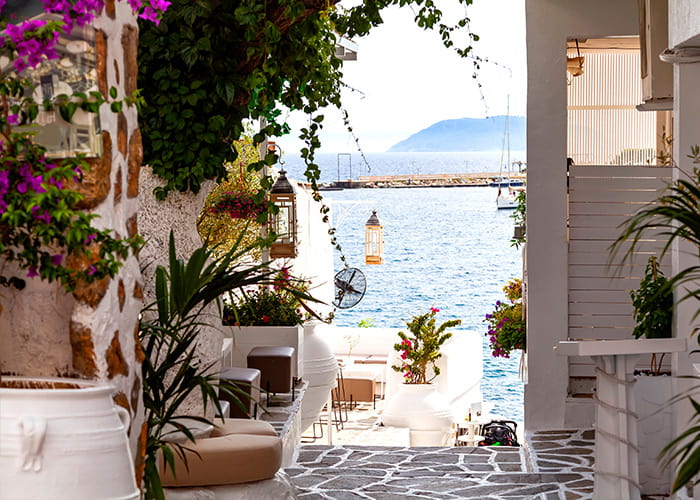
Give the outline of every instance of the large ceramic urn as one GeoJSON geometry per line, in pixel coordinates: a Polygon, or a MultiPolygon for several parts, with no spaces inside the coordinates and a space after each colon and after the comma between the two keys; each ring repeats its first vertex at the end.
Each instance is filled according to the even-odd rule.
{"type": "Polygon", "coordinates": [[[382,414],[382,423],[387,426],[406,427],[410,428],[410,446],[448,446],[449,442],[454,415],[447,400],[438,390],[437,384],[402,384],[398,392],[389,399],[382,414]]]}
{"type": "Polygon", "coordinates": [[[305,393],[302,405],[301,426],[303,432],[317,420],[323,407],[330,400],[331,390],[337,385],[338,362],[332,351],[330,344],[323,337],[324,330],[330,327],[321,321],[308,321],[304,326],[304,354],[303,358],[304,378],[308,383],[308,387],[305,393]]]}
{"type": "Polygon", "coordinates": [[[11,499],[50,498],[55,500],[104,499],[137,500],[140,494],[135,482],[133,464],[125,431],[129,424],[128,412],[112,402],[113,386],[75,379],[3,377],[0,387],[0,497],[11,499]]]}

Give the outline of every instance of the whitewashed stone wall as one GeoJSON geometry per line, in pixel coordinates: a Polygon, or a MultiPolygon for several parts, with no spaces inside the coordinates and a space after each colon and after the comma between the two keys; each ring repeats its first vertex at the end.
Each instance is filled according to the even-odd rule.
{"type": "MultiPolygon", "coordinates": [[[[60,286],[29,279],[25,290],[18,292],[6,289],[0,291],[3,310],[0,316],[0,364],[2,371],[31,376],[72,376],[108,382],[116,388],[114,400],[131,412],[132,419],[129,432],[138,474],[142,465],[144,420],[141,395],[140,364],[143,354],[137,339],[137,325],[143,297],[139,267],[135,256],[130,256],[115,279],[107,278],[89,285],[78,286],[72,295],[65,294],[60,286]]],[[[111,228],[120,236],[133,236],[137,232],[136,219],[138,188],[138,172],[143,157],[136,108],[126,108],[119,114],[112,113],[106,103],[100,111],[104,152],[101,158],[90,159],[91,168],[78,188],[85,196],[81,208],[100,216],[95,223],[99,228],[111,228]]],[[[99,90],[106,96],[111,86],[118,88],[118,99],[136,91],[138,28],[136,19],[127,3],[109,0],[102,15],[94,22],[99,90]]],[[[73,265],[86,265],[90,263],[73,261],[73,265]]]]}
{"type": "MultiPolygon", "coordinates": [[[[169,235],[172,229],[178,258],[186,261],[193,251],[202,246],[202,240],[197,230],[196,223],[207,195],[213,186],[213,182],[204,183],[198,194],[171,192],[164,201],[156,201],[153,190],[165,182],[156,176],[149,167],[145,165],[140,174],[140,187],[138,223],[140,233],[146,241],[146,246],[140,251],[140,259],[144,277],[144,291],[146,303],[152,303],[155,299],[155,270],[158,264],[168,268],[169,235]]],[[[204,312],[203,322],[211,322],[211,328],[202,327],[198,340],[197,352],[204,364],[215,363],[212,372],[219,372],[223,339],[223,335],[215,305],[211,304],[204,312]]],[[[182,408],[183,413],[194,415],[205,415],[200,392],[187,399],[182,408]]],[[[209,404],[206,415],[210,418],[214,417],[214,408],[209,404]]]]}

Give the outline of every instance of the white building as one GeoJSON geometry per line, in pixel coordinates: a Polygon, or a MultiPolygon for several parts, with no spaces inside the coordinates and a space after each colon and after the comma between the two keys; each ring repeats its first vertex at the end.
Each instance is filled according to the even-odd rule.
{"type": "MultiPolygon", "coordinates": [[[[700,2],[695,0],[526,0],[528,76],[527,142],[528,162],[528,247],[526,261],[528,276],[528,370],[525,388],[525,430],[589,427],[594,423],[594,399],[573,397],[577,392],[592,393],[594,369],[589,358],[558,356],[553,349],[558,342],[569,339],[630,339],[633,323],[628,293],[636,287],[644,265],[625,269],[620,277],[611,279],[606,266],[609,245],[619,236],[618,223],[635,210],[629,208],[655,198],[666,179],[678,178],[679,169],[691,172],[690,148],[700,142],[700,49],[686,49],[700,46],[700,2]],[[645,164],[663,149],[662,132],[672,136],[673,159],[679,168],[652,168],[645,164]],[[675,64],[659,61],[658,54],[667,48],[686,57],[674,57],[675,64]],[[573,76],[576,72],[579,57],[583,57],[583,75],[573,76]],[[573,158],[575,165],[567,169],[567,158],[573,158]],[[647,75],[643,83],[640,71],[647,75]]],[[[688,340],[688,351],[665,356],[674,375],[697,375],[689,351],[696,347],[696,338],[688,340]]],[[[674,316],[674,337],[691,338],[694,304],[682,303],[674,316]]],[[[675,247],[665,266],[667,276],[689,265],[693,257],[675,247]]],[[[687,427],[688,408],[681,405],[673,406],[674,437],[687,427]]],[[[678,381],[673,391],[682,390],[678,381]]]]}

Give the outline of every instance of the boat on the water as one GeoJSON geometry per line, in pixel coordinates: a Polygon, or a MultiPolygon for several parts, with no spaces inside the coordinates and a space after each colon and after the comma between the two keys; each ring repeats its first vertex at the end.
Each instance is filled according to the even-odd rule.
{"type": "MultiPolygon", "coordinates": [[[[514,209],[518,206],[517,199],[517,193],[513,186],[524,186],[524,181],[520,179],[512,179],[510,172],[515,163],[518,165],[518,172],[522,171],[523,162],[514,162],[511,165],[510,150],[509,110],[509,95],[508,98],[507,111],[504,130],[503,145],[501,153],[500,169],[499,176],[495,181],[489,184],[498,188],[498,194],[496,199],[497,209],[514,209]],[[506,173],[503,172],[504,162],[503,160],[504,152],[507,152],[507,158],[505,164],[506,173]]],[[[524,190],[524,187],[519,187],[519,190],[524,190]]]]}
{"type": "Polygon", "coordinates": [[[521,179],[513,179],[509,176],[500,176],[488,184],[491,187],[501,187],[518,186],[522,186],[526,183],[521,179]]]}

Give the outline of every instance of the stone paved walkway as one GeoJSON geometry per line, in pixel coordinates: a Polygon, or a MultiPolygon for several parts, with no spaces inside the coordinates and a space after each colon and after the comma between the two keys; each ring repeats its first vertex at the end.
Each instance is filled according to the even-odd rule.
{"type": "MultiPolygon", "coordinates": [[[[308,500],[325,499],[349,500],[354,499],[400,500],[449,499],[510,500],[570,500],[590,498],[592,479],[590,468],[576,466],[580,471],[572,471],[571,463],[562,460],[566,464],[561,472],[553,467],[542,467],[540,472],[531,472],[525,448],[489,447],[414,448],[346,445],[338,446],[310,445],[301,448],[297,466],[286,469],[299,491],[299,498],[308,500]]],[[[541,464],[546,459],[537,457],[535,462],[541,464]]]]}
{"type": "Polygon", "coordinates": [[[379,421],[383,401],[379,401],[376,408],[371,404],[362,404],[348,413],[342,431],[333,433],[333,446],[322,445],[328,436],[317,440],[315,444],[302,446],[295,466],[286,469],[298,491],[300,500],[334,499],[341,500],[364,499],[389,500],[465,499],[492,500],[587,500],[592,498],[593,478],[594,434],[592,430],[556,430],[528,433],[521,448],[499,447],[408,448],[408,429],[381,427],[379,421]]]}

